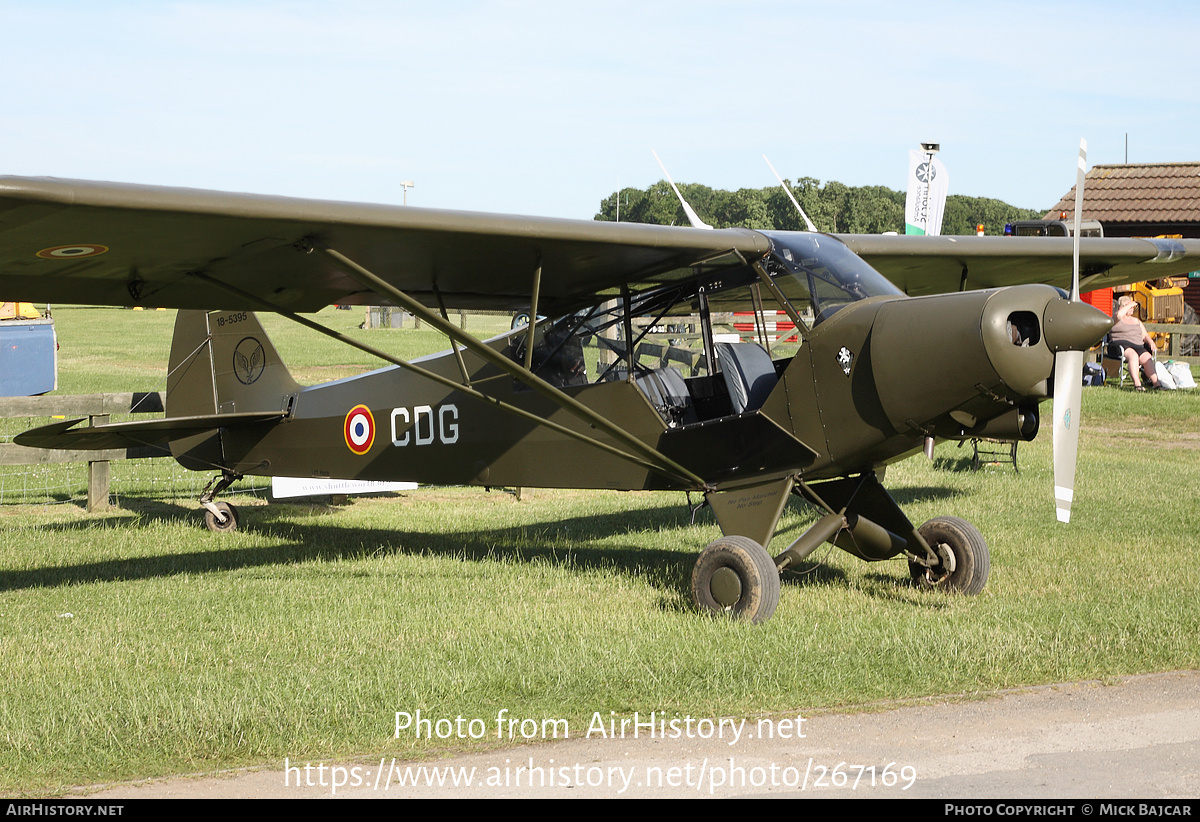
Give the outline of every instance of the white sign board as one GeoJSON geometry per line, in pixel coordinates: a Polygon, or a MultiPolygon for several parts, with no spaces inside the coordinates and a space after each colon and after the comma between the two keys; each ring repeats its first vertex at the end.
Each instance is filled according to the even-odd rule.
{"type": "Polygon", "coordinates": [[[337,494],[360,494],[381,493],[416,489],[419,485],[414,482],[388,482],[357,480],[337,480],[314,478],[272,477],[272,495],[276,498],[281,498],[337,494]]]}

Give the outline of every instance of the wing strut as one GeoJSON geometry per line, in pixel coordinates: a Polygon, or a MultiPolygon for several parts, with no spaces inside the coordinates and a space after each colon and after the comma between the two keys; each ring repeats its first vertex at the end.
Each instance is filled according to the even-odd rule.
{"type": "Polygon", "coordinates": [[[535,269],[531,295],[530,310],[525,351],[525,362],[524,366],[527,371],[532,371],[532,359],[535,346],[538,306],[542,273],[541,256],[539,251],[537,265],[535,269]]]}
{"type": "MultiPolygon", "coordinates": [[[[460,343],[482,359],[514,377],[586,423],[609,434],[648,461],[658,472],[698,488],[707,487],[707,483],[700,477],[531,372],[523,368],[430,311],[422,304],[336,250],[315,242],[311,246],[330,258],[339,269],[356,281],[385,295],[447,336],[451,341],[460,343]]],[[[531,325],[537,319],[531,317],[531,325]]]]}
{"type": "MultiPolygon", "coordinates": [[[[458,382],[366,344],[274,304],[264,299],[201,272],[193,272],[192,276],[205,280],[214,286],[260,305],[262,308],[384,361],[402,368],[424,378],[489,404],[502,410],[611,454],[648,470],[661,474],[676,482],[707,490],[711,486],[685,469],[677,472],[659,463],[645,459],[544,418],[458,382]]],[[[421,317],[427,321],[432,314],[422,313],[421,317]]]]}
{"type": "MultiPolygon", "coordinates": [[[[460,348],[457,344],[452,344],[452,348],[462,379],[463,384],[469,386],[472,384],[462,356],[460,348]]],[[[439,310],[443,319],[449,322],[448,313],[440,291],[437,287],[435,282],[433,290],[439,306],[439,310]]]]}
{"type": "Polygon", "coordinates": [[[710,485],[697,475],[580,403],[576,400],[454,326],[434,312],[335,250],[314,243],[312,248],[319,249],[333,260],[347,275],[360,282],[375,288],[447,336],[453,344],[457,343],[525,384],[593,427],[603,430],[635,451],[635,455],[543,418],[348,337],[232,285],[199,271],[192,274],[290,320],[445,386],[494,405],[508,412],[571,437],[696,489],[708,489],[710,485]]]}

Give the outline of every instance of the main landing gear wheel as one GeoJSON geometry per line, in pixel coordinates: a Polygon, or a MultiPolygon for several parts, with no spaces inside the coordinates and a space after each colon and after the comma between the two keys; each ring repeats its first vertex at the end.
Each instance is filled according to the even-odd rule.
{"type": "Polygon", "coordinates": [[[918,586],[925,588],[939,588],[968,595],[978,595],[985,586],[990,570],[990,558],[987,544],[978,530],[968,522],[956,517],[947,516],[930,519],[917,530],[943,561],[939,565],[931,568],[909,560],[910,576],[918,586]]]}
{"type": "Polygon", "coordinates": [[[759,623],[769,619],[776,609],[780,595],[780,576],[773,559],[765,549],[752,539],[741,536],[726,536],[712,542],[702,551],[695,565],[692,576],[692,592],[697,605],[703,609],[759,623]]]}
{"type": "Polygon", "coordinates": [[[206,527],[211,531],[221,533],[237,531],[239,522],[239,516],[236,507],[226,502],[215,502],[215,506],[219,511],[223,519],[219,519],[211,510],[205,510],[204,518],[206,527]]]}

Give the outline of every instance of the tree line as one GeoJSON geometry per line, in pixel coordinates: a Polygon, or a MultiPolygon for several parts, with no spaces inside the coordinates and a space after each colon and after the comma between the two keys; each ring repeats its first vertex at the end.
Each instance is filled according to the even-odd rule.
{"type": "MultiPolygon", "coordinates": [[[[831,233],[874,234],[905,231],[904,212],[906,193],[879,186],[850,187],[833,180],[822,185],[818,179],[805,177],[790,186],[794,196],[819,230],[831,233]]],[[[739,227],[774,230],[802,230],[806,226],[783,190],[777,186],[759,189],[719,190],[695,183],[679,185],[680,191],[701,218],[716,228],[739,227]]],[[[594,220],[613,221],[618,220],[618,197],[620,221],[669,225],[688,225],[686,215],[667,182],[663,179],[646,189],[626,188],[605,197],[594,220]]],[[[1023,219],[1039,219],[1045,212],[1015,207],[996,199],[949,194],[945,208],[942,235],[976,234],[976,225],[984,224],[986,234],[1002,234],[1005,223],[1023,219]]]]}

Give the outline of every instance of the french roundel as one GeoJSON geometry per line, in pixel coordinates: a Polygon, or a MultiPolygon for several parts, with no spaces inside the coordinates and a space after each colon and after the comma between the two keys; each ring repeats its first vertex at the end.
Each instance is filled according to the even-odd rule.
{"type": "Polygon", "coordinates": [[[58,246],[47,248],[37,252],[36,256],[45,259],[71,259],[81,257],[90,257],[105,253],[109,250],[107,246],[95,244],[77,244],[73,245],[58,246]]]}
{"type": "Polygon", "coordinates": [[[346,443],[350,450],[356,454],[363,455],[369,451],[373,443],[375,435],[375,423],[370,410],[364,405],[357,405],[348,412],[344,424],[344,434],[346,443]]]}

